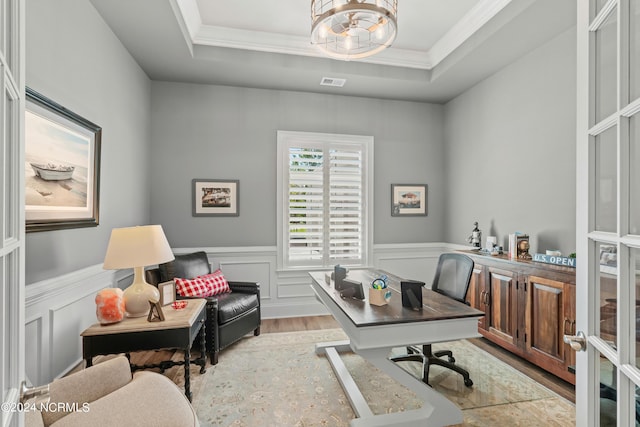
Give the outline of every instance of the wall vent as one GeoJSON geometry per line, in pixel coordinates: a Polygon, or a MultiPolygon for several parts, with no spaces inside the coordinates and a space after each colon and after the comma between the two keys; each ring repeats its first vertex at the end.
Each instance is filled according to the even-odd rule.
{"type": "Polygon", "coordinates": [[[323,77],[320,83],[320,85],[327,86],[339,87],[343,87],[346,82],[346,79],[333,78],[327,77],[323,77]]]}

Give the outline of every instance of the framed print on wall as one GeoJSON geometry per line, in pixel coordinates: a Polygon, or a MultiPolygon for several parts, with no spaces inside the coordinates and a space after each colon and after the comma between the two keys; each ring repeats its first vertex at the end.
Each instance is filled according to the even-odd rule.
{"type": "Polygon", "coordinates": [[[201,179],[192,179],[192,186],[193,190],[192,197],[192,216],[239,216],[239,180],[223,180],[201,179]]]}
{"type": "Polygon", "coordinates": [[[391,184],[391,205],[392,207],[391,216],[427,216],[427,184],[391,184]]]}
{"type": "Polygon", "coordinates": [[[27,232],[98,226],[99,213],[99,190],[101,138],[102,128],[31,89],[26,87],[25,130],[25,214],[27,232]]]}

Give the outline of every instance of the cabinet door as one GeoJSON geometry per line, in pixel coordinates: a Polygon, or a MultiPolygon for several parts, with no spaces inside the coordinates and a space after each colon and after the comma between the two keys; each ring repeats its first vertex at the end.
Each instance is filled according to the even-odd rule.
{"type": "Polygon", "coordinates": [[[470,282],[466,300],[468,304],[472,307],[485,312],[485,316],[478,319],[478,327],[485,330],[485,322],[488,297],[484,283],[484,267],[475,263],[470,282]]]}
{"type": "Polygon", "coordinates": [[[527,350],[535,357],[551,359],[551,363],[561,362],[564,366],[565,345],[563,341],[564,332],[570,322],[565,315],[566,298],[565,293],[565,283],[535,276],[529,276],[528,291],[529,296],[528,300],[526,320],[527,328],[527,350]]]}
{"type": "Polygon", "coordinates": [[[509,344],[516,346],[518,341],[517,335],[517,273],[512,272],[489,267],[487,276],[489,297],[488,317],[485,321],[488,330],[492,335],[509,344]]]}

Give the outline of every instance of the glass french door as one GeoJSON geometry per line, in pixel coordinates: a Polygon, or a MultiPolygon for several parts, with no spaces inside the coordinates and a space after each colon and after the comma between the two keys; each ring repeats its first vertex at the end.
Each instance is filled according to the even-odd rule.
{"type": "Polygon", "coordinates": [[[577,206],[576,220],[577,246],[577,329],[585,333],[584,350],[576,353],[576,418],[578,426],[640,426],[640,299],[640,0],[577,0],[577,206]]]}
{"type": "Polygon", "coordinates": [[[0,413],[2,426],[20,426],[24,423],[22,413],[13,411],[20,400],[20,386],[24,376],[24,240],[25,233],[24,220],[24,154],[23,133],[24,93],[24,0],[0,0],[0,109],[0,353],[0,389],[3,409],[0,413]]]}

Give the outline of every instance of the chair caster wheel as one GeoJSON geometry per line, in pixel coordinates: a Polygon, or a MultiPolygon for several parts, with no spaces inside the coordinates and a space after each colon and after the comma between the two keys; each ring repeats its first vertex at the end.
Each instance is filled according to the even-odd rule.
{"type": "Polygon", "coordinates": [[[473,381],[470,379],[464,379],[464,382],[465,386],[470,387],[473,385],[473,381]]]}

